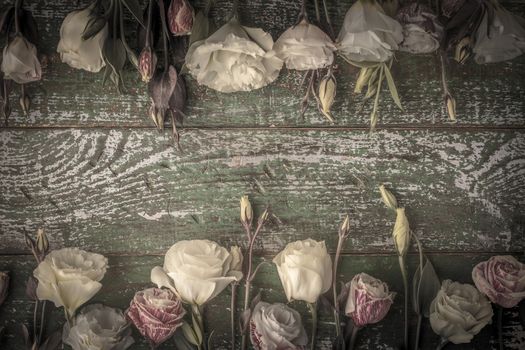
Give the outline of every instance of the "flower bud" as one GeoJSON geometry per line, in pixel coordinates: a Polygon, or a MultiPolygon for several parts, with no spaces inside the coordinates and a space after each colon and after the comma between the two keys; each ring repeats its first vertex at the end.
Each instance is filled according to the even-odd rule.
{"type": "Polygon", "coordinates": [[[24,233],[25,243],[27,247],[28,248],[33,252],[35,252],[36,246],[34,239],[30,237],[27,233],[24,233]]]}
{"type": "Polygon", "coordinates": [[[374,70],[373,68],[369,68],[365,67],[360,69],[359,75],[354,89],[354,93],[359,94],[360,94],[365,86],[368,85],[369,80],[371,75],[374,70]]]}
{"type": "Polygon", "coordinates": [[[240,202],[241,214],[241,219],[242,223],[247,225],[251,225],[253,218],[253,210],[251,204],[247,195],[243,195],[241,198],[240,202]]]}
{"type": "Polygon", "coordinates": [[[467,36],[468,37],[465,37],[459,41],[455,48],[454,59],[459,63],[463,65],[470,56],[471,52],[471,38],[467,36]]]}
{"type": "Polygon", "coordinates": [[[186,35],[190,34],[193,26],[194,10],[187,0],[172,0],[168,10],[168,18],[169,28],[172,34],[177,35],[186,35]]]}
{"type": "Polygon", "coordinates": [[[138,65],[139,71],[144,82],[149,82],[154,74],[157,62],[157,57],[152,50],[150,46],[146,46],[141,52],[139,56],[139,61],[138,65]]]}
{"type": "Polygon", "coordinates": [[[2,305],[6,298],[7,298],[10,278],[8,272],[6,272],[0,271],[0,305],[2,305]]]}
{"type": "Polygon", "coordinates": [[[46,234],[45,233],[44,229],[40,228],[37,231],[36,247],[39,254],[43,256],[48,253],[49,247],[49,242],[46,234]]]}
{"type": "Polygon", "coordinates": [[[31,276],[27,279],[26,285],[26,289],[25,291],[28,298],[33,301],[37,301],[38,299],[36,292],[38,284],[38,280],[35,277],[31,276]]]}
{"type": "Polygon", "coordinates": [[[447,111],[449,118],[452,122],[456,122],[456,102],[454,98],[454,97],[449,94],[447,94],[445,98],[445,100],[447,111]]]}
{"type": "Polygon", "coordinates": [[[410,229],[408,220],[405,214],[405,208],[396,208],[397,215],[396,220],[393,231],[393,237],[397,252],[399,256],[405,256],[408,252],[410,240],[410,229]]]}
{"type": "Polygon", "coordinates": [[[30,105],[30,99],[28,95],[24,93],[24,94],[20,96],[19,101],[21,108],[25,116],[26,114],[26,117],[29,113],[30,105]]]}
{"type": "Polygon", "coordinates": [[[265,210],[260,216],[258,220],[258,225],[262,225],[268,220],[269,216],[269,209],[265,209],[265,210]]]}
{"type": "Polygon", "coordinates": [[[396,210],[398,205],[395,197],[390,191],[386,189],[384,185],[381,185],[379,188],[382,198],[383,201],[387,207],[393,210],[396,210]]]}
{"type": "Polygon", "coordinates": [[[325,117],[332,122],[334,121],[330,110],[335,100],[337,83],[335,77],[330,70],[322,79],[319,85],[319,89],[318,93],[320,105],[320,110],[325,117]]]}
{"type": "Polygon", "coordinates": [[[348,236],[350,229],[350,224],[349,215],[346,215],[346,216],[340,227],[339,231],[339,235],[345,238],[348,236]]]}

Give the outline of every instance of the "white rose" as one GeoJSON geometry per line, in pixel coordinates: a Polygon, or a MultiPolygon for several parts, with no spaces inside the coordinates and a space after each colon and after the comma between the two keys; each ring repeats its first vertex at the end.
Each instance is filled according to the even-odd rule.
{"type": "Polygon", "coordinates": [[[86,40],[82,38],[83,33],[91,17],[90,14],[92,7],[85,8],[87,9],[74,11],[68,14],[61,25],[60,34],[60,40],[57,49],[62,61],[72,67],[78,69],[82,69],[91,72],[99,72],[105,65],[102,53],[102,49],[105,41],[108,35],[108,28],[106,23],[103,29],[94,36],[86,40]]]}
{"type": "Polygon", "coordinates": [[[493,311],[490,301],[472,285],[445,280],[442,284],[441,288],[436,297],[432,302],[430,308],[430,320],[431,326],[435,333],[455,344],[465,343],[469,343],[474,336],[486,325],[491,322],[493,311]]]}
{"type": "Polygon", "coordinates": [[[475,43],[473,49],[475,56],[475,61],[480,64],[487,63],[499,62],[512,59],[519,56],[525,52],[525,20],[498,6],[492,11],[487,11],[484,16],[477,30],[475,43]]]}
{"type": "Polygon", "coordinates": [[[289,301],[296,300],[301,300],[310,303],[316,302],[320,295],[326,292],[331,287],[332,279],[332,263],[324,242],[317,242],[311,239],[293,242],[288,244],[273,260],[276,266],[286,295],[289,301]]]}
{"type": "Polygon", "coordinates": [[[178,242],[171,247],[166,254],[163,268],[155,267],[151,273],[151,279],[159,288],[166,287],[170,289],[188,304],[202,305],[216,296],[232,282],[241,280],[243,275],[241,271],[235,270],[239,257],[235,248],[232,253],[216,243],[208,240],[186,240],[178,242]]]}
{"type": "Polygon", "coordinates": [[[1,64],[1,69],[4,74],[4,78],[13,80],[17,83],[22,84],[40,80],[42,75],[41,66],[37,56],[37,51],[36,47],[21,35],[17,35],[3,50],[3,56],[1,64]]]}
{"type": "Polygon", "coordinates": [[[305,70],[311,70],[324,68],[332,64],[334,57],[335,46],[329,36],[318,27],[309,23],[305,18],[296,25],[288,29],[279,37],[274,46],[274,50],[277,56],[284,61],[288,69],[305,70]]]}
{"type": "Polygon", "coordinates": [[[308,344],[308,338],[302,323],[300,314],[291,308],[281,303],[270,304],[265,302],[259,302],[255,307],[252,314],[250,322],[250,335],[251,341],[255,349],[260,350],[272,350],[287,349],[291,350],[298,349],[302,349],[308,344]]]}
{"type": "Polygon", "coordinates": [[[337,44],[339,52],[348,60],[356,62],[384,62],[389,60],[393,55],[393,51],[398,49],[398,44],[403,40],[402,27],[397,21],[386,15],[380,5],[373,0],[359,0],[350,8],[346,14],[343,25],[338,37],[337,44]]]}
{"type": "Polygon", "coordinates": [[[129,326],[129,323],[121,310],[116,309],[99,304],[85,306],[73,320],[71,329],[67,324],[64,327],[64,343],[70,345],[75,350],[124,350],[130,347],[134,343],[129,326]]]}
{"type": "Polygon", "coordinates": [[[77,309],[83,304],[92,298],[102,287],[101,281],[107,269],[107,259],[103,256],[99,254],[91,253],[75,248],[64,248],[59,250],[55,250],[48,254],[33,272],[34,277],[38,279],[37,295],[38,299],[52,301],[56,307],[64,307],[71,318],[77,309]]]}
{"type": "Polygon", "coordinates": [[[282,60],[278,58],[272,50],[273,40],[269,34],[258,28],[253,28],[240,25],[235,16],[208,38],[194,43],[190,47],[186,56],[186,65],[191,75],[201,84],[222,92],[248,91],[264,87],[276,79],[282,66],[282,60]]]}

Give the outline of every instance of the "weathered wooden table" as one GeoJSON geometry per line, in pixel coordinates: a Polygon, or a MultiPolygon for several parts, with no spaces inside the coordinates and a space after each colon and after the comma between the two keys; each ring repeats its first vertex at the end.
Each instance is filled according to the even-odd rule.
{"type": "MultiPolygon", "coordinates": [[[[394,307],[384,321],[361,332],[360,349],[392,349],[401,342],[403,289],[390,232],[395,218],[381,202],[377,187],[383,182],[393,188],[442,279],[448,278],[469,283],[472,266],[494,254],[512,254],[522,259],[525,243],[525,57],[497,65],[449,65],[450,86],[457,100],[459,124],[448,124],[442,102],[438,60],[433,54],[417,57],[399,53],[393,71],[405,110],[399,112],[385,91],[382,98],[379,130],[371,136],[368,130],[369,107],[360,112],[360,99],[352,94],[357,70],[340,61],[337,67],[338,93],[334,113],[337,124],[329,126],[313,105],[302,119],[298,112],[301,95],[298,90],[302,75],[285,69],[275,84],[250,93],[223,94],[198,86],[188,77],[189,99],[181,152],[174,147],[169,132],[159,134],[147,115],[148,98],[136,72],[130,67],[125,78],[127,94],[118,95],[112,86],[101,87],[101,76],[68,68],[55,53],[62,18],[77,6],[66,0],[42,0],[29,3],[41,29],[43,53],[48,56],[43,81],[29,86],[32,103],[30,116],[22,115],[16,103],[8,125],[0,131],[0,270],[10,270],[13,284],[9,298],[0,310],[0,325],[7,325],[6,349],[22,349],[19,322],[31,323],[32,305],[25,296],[24,285],[35,265],[24,246],[23,232],[45,226],[53,248],[72,246],[108,255],[110,266],[101,291],[93,300],[125,309],[134,293],[149,285],[150,268],[162,264],[163,254],[177,240],[208,238],[225,245],[246,245],[239,221],[239,197],[248,193],[258,213],[269,204],[281,222],[270,224],[257,245],[257,256],[270,260],[288,242],[309,237],[326,242],[331,251],[335,249],[338,225],[346,213],[350,213],[352,227],[340,270],[342,282],[362,271],[387,281],[398,294],[394,307]]],[[[240,3],[242,20],[269,30],[275,38],[296,19],[300,1],[254,0],[240,3]]],[[[209,329],[215,329],[214,346],[221,349],[229,348],[229,290],[210,302],[206,315],[209,329]]],[[[285,301],[275,267],[264,267],[254,284],[267,301],[285,301]]],[[[525,349],[525,331],[519,323],[517,309],[505,311],[504,339],[508,349],[525,349]]],[[[496,327],[488,325],[470,345],[449,347],[453,349],[496,349],[496,327]]],[[[329,349],[334,330],[330,313],[321,314],[319,349],[329,349]]],[[[330,1],[335,25],[338,29],[350,1],[330,1]]],[[[423,330],[422,348],[433,349],[438,340],[426,320],[423,330]]],[[[227,16],[231,3],[219,0],[212,15],[220,22],[227,16]]],[[[524,0],[506,2],[507,7],[517,12],[525,12],[524,0]]],[[[60,328],[61,312],[55,311],[47,329],[60,328]]],[[[137,344],[133,349],[146,349],[146,343],[135,333],[137,344]]],[[[412,272],[418,257],[410,255],[412,272]]],[[[306,316],[306,307],[292,303],[306,316]]],[[[162,348],[174,348],[168,341],[162,348]]]]}

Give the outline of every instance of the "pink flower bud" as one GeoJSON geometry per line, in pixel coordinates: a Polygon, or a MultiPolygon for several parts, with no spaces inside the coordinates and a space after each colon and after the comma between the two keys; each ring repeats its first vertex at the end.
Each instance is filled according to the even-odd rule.
{"type": "Polygon", "coordinates": [[[194,10],[187,0],[172,0],[168,10],[168,19],[170,31],[175,35],[185,35],[190,34],[193,24],[194,10]]]}
{"type": "Polygon", "coordinates": [[[153,76],[155,71],[157,60],[156,54],[152,51],[150,46],[146,46],[141,52],[139,56],[139,71],[144,82],[149,82],[153,76]]]}
{"type": "Polygon", "coordinates": [[[136,293],[126,313],[127,318],[132,322],[141,334],[152,342],[156,346],[169,339],[182,324],[185,313],[181,301],[175,294],[170,291],[157,288],[150,288],[136,293]]]}
{"type": "Polygon", "coordinates": [[[493,256],[487,261],[482,262],[476,265],[472,272],[472,278],[478,290],[485,295],[494,303],[506,308],[510,308],[515,306],[523,299],[525,299],[525,264],[521,263],[511,256],[493,256]]]}
{"type": "Polygon", "coordinates": [[[355,326],[360,328],[370,324],[376,323],[382,320],[388,312],[392,304],[395,293],[390,292],[387,284],[365,273],[360,273],[354,277],[350,283],[350,289],[345,310],[345,314],[353,320],[355,326]]]}

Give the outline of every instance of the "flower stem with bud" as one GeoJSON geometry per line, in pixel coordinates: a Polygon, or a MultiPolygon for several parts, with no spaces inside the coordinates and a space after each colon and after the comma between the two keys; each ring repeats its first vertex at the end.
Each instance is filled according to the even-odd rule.
{"type": "Polygon", "coordinates": [[[404,348],[408,350],[408,308],[409,304],[408,285],[408,279],[406,263],[405,258],[402,254],[398,257],[399,259],[399,263],[402,276],[403,280],[404,292],[404,348]]]}

